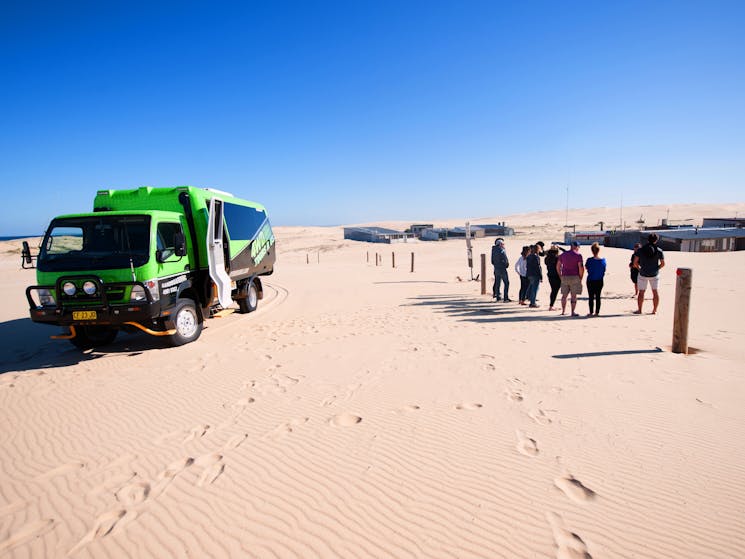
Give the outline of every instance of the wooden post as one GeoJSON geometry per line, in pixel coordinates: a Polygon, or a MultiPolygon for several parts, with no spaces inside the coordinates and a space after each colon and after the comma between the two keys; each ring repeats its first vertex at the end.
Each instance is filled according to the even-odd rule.
{"type": "Polygon", "coordinates": [[[375,266],[378,266],[379,264],[379,255],[376,251],[375,256],[375,266]]]}
{"type": "Polygon", "coordinates": [[[415,262],[414,252],[411,252],[411,273],[415,272],[414,271],[414,260],[415,262]]]}
{"type": "Polygon", "coordinates": [[[688,339],[689,309],[692,279],[692,270],[689,268],[678,268],[676,272],[677,276],[675,298],[672,350],[675,353],[688,354],[688,339]]]}
{"type": "Polygon", "coordinates": [[[482,252],[480,256],[481,280],[481,294],[484,295],[486,294],[486,255],[482,252]]]}
{"type": "Polygon", "coordinates": [[[317,263],[320,263],[320,252],[321,251],[317,252],[317,263]]]}
{"type": "Polygon", "coordinates": [[[369,263],[369,251],[367,251],[366,254],[366,262],[369,263]]]}
{"type": "Polygon", "coordinates": [[[395,252],[392,252],[392,268],[395,268],[395,252]]]}
{"type": "Polygon", "coordinates": [[[307,252],[306,255],[306,264],[309,264],[309,256],[307,252]]]}
{"type": "Polygon", "coordinates": [[[486,255],[482,251],[481,256],[481,294],[486,296],[486,255]]]}

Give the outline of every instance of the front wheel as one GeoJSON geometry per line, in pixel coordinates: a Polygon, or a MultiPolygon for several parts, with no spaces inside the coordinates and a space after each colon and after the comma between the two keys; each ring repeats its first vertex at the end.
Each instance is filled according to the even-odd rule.
{"type": "Polygon", "coordinates": [[[76,336],[69,341],[78,349],[85,350],[104,346],[112,343],[118,334],[118,330],[114,328],[99,326],[79,326],[75,328],[76,336]]]}
{"type": "Polygon", "coordinates": [[[251,280],[248,284],[246,296],[245,298],[236,299],[241,313],[249,313],[255,311],[258,305],[258,290],[255,281],[251,280]]]}
{"type": "Polygon", "coordinates": [[[192,342],[199,338],[202,330],[202,324],[199,313],[194,302],[190,299],[180,299],[177,304],[172,314],[172,318],[176,332],[169,337],[170,341],[173,346],[180,346],[192,342]]]}

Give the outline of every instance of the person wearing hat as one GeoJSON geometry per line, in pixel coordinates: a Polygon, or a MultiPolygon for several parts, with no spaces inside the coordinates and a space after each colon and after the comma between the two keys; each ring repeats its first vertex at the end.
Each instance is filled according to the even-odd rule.
{"type": "Polygon", "coordinates": [[[503,299],[500,296],[500,283],[504,284],[503,298],[504,302],[511,302],[508,296],[509,284],[509,280],[507,270],[509,266],[509,261],[504,246],[504,242],[502,238],[497,238],[494,243],[491,254],[491,261],[494,271],[493,298],[499,301],[503,299]]]}
{"type": "Polygon", "coordinates": [[[562,253],[559,257],[556,266],[557,271],[561,280],[561,291],[562,295],[561,304],[561,315],[565,314],[567,298],[571,293],[571,316],[576,317],[580,315],[575,312],[578,295],[582,293],[582,279],[585,273],[582,256],[579,252],[580,243],[576,241],[571,241],[571,250],[562,253]]]}

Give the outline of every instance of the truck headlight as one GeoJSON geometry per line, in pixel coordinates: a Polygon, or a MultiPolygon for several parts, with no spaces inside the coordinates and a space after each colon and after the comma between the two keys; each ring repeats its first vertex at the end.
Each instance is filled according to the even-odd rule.
{"type": "Polygon", "coordinates": [[[153,301],[159,301],[159,293],[158,284],[157,280],[148,280],[143,282],[146,286],[150,294],[153,301]]]}
{"type": "Polygon", "coordinates": [[[68,281],[64,283],[62,287],[63,291],[66,295],[71,297],[75,295],[77,289],[74,283],[68,281]]]}
{"type": "Polygon", "coordinates": [[[132,287],[130,298],[130,302],[141,302],[147,300],[147,296],[144,288],[140,285],[136,285],[132,287]]]}
{"type": "Polygon", "coordinates": [[[96,294],[97,288],[96,284],[92,281],[86,281],[83,285],[83,289],[84,293],[90,296],[96,294]]]}
{"type": "Polygon", "coordinates": [[[37,293],[38,293],[39,301],[42,306],[55,306],[56,302],[54,297],[51,291],[47,289],[39,289],[37,293]]]}

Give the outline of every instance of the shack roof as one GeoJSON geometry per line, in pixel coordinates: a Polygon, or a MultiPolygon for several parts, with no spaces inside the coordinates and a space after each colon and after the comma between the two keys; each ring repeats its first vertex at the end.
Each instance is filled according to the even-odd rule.
{"type": "MultiPolygon", "coordinates": [[[[658,234],[660,238],[664,238],[680,240],[701,239],[710,239],[729,238],[733,237],[738,238],[745,238],[745,231],[741,228],[699,228],[697,229],[676,229],[653,231],[658,234]]],[[[649,230],[644,233],[652,233],[649,230]]]]}

